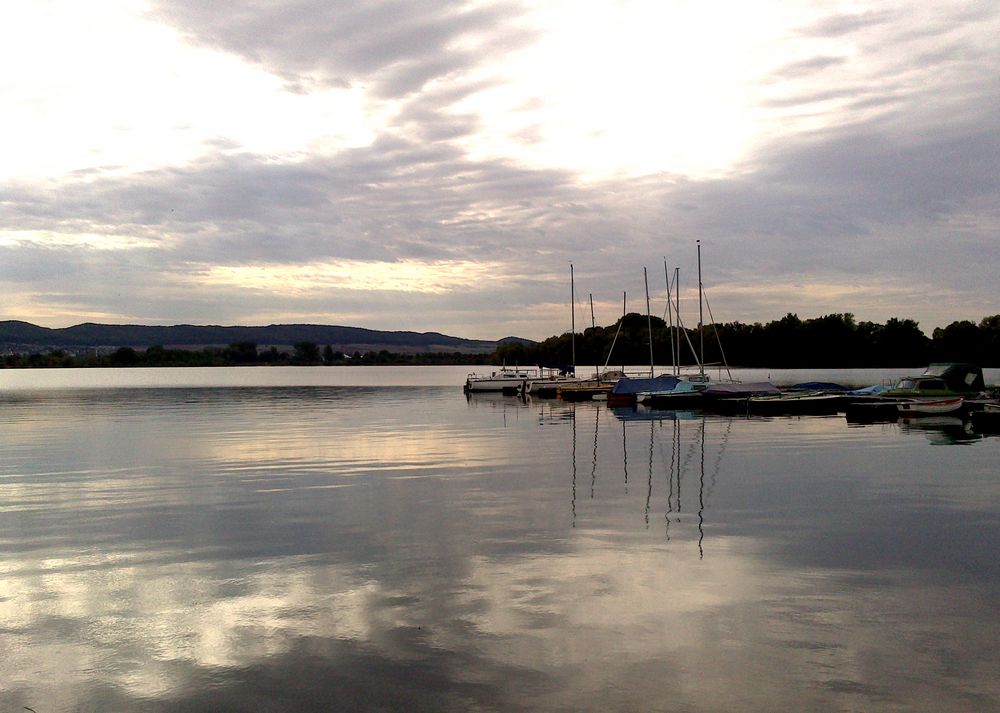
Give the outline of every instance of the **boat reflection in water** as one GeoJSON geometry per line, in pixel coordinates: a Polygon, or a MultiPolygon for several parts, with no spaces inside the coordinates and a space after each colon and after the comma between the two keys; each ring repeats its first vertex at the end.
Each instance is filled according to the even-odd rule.
{"type": "Polygon", "coordinates": [[[932,416],[926,417],[900,418],[898,422],[902,433],[924,434],[932,445],[951,445],[975,442],[983,438],[984,434],[974,431],[969,422],[958,416],[932,416]]]}

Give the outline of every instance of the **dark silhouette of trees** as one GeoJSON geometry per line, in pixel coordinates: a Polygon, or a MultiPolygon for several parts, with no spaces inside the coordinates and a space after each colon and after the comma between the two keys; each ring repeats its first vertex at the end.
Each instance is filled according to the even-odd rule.
{"type": "Polygon", "coordinates": [[[121,347],[112,354],[110,358],[110,365],[117,367],[124,367],[137,366],[139,359],[136,350],[130,347],[121,347]]]}
{"type": "Polygon", "coordinates": [[[294,345],[294,353],[291,359],[292,364],[299,365],[314,365],[320,363],[320,351],[318,345],[313,342],[303,341],[305,342],[299,342],[294,345]]]}
{"type": "MultiPolygon", "coordinates": [[[[987,367],[1000,366],[1000,315],[984,318],[978,325],[969,321],[955,322],[927,338],[915,320],[893,318],[882,324],[857,321],[852,313],[836,313],[804,320],[794,313],[789,313],[780,319],[767,323],[742,324],[737,322],[705,325],[703,335],[691,328],[682,336],[679,363],[684,366],[697,365],[697,351],[704,335],[704,363],[746,367],[795,368],[919,367],[934,361],[965,361],[987,367]]],[[[609,365],[643,365],[649,363],[650,322],[652,326],[654,360],[659,366],[671,363],[670,335],[677,334],[659,318],[630,313],[620,320],[621,327],[609,365]]],[[[491,359],[494,364],[571,364],[572,335],[568,332],[536,344],[506,344],[497,350],[491,359]]],[[[576,364],[604,365],[619,324],[589,328],[576,336],[576,364]]]]}

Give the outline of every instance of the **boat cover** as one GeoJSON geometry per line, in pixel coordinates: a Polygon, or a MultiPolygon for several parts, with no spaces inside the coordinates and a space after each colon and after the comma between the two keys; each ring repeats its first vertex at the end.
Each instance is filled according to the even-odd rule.
{"type": "Polygon", "coordinates": [[[750,382],[752,383],[713,384],[702,391],[702,394],[707,397],[722,398],[733,398],[777,394],[782,393],[777,387],[769,382],[750,382]]]}
{"type": "Polygon", "coordinates": [[[612,395],[620,396],[625,395],[633,395],[643,392],[666,391],[672,390],[680,380],[677,377],[669,375],[662,375],[652,378],[637,378],[627,377],[619,379],[614,386],[611,392],[612,395]]]}
{"type": "Polygon", "coordinates": [[[883,384],[878,384],[845,392],[849,395],[858,395],[863,396],[872,395],[876,395],[891,388],[883,384]]]}
{"type": "Polygon", "coordinates": [[[925,370],[921,376],[933,376],[941,378],[951,390],[959,393],[984,391],[985,387],[982,369],[974,365],[963,363],[932,363],[925,370]]]}
{"type": "Polygon", "coordinates": [[[848,390],[842,385],[830,382],[819,382],[818,381],[801,383],[790,386],[787,390],[796,391],[813,391],[842,392],[848,390]]]}

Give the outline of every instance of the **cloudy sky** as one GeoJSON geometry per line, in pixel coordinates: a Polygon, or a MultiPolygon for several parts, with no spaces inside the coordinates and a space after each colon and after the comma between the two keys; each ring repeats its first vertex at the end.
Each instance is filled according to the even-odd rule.
{"type": "Polygon", "coordinates": [[[653,313],[664,311],[664,266],[680,268],[685,323],[697,323],[696,240],[701,240],[705,288],[715,320],[749,322],[852,311],[859,320],[916,319],[924,330],[1000,312],[1000,6],[993,0],[752,0],[235,0],[9,0],[0,5],[0,157],[0,316],[58,328],[81,322],[235,324],[306,322],[448,333],[471,338],[544,337],[569,329],[570,263],[574,265],[579,327],[590,322],[590,294],[598,324],[611,324],[621,312],[624,292],[630,311],[645,312],[643,269],[647,269],[653,313]]]}

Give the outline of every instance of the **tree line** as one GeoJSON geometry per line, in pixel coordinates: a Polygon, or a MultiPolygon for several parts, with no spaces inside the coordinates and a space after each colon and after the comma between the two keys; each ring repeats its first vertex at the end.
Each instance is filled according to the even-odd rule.
{"type": "Polygon", "coordinates": [[[733,322],[705,325],[704,329],[673,329],[660,318],[631,313],[609,326],[588,328],[574,337],[568,332],[537,343],[508,342],[491,353],[436,352],[402,353],[385,350],[347,353],[312,342],[297,342],[291,351],[246,342],[196,350],[152,346],[144,350],[124,346],[113,351],[75,355],[56,349],[46,353],[10,354],[0,359],[0,366],[11,368],[299,365],[468,365],[491,364],[526,365],[567,365],[575,364],[618,366],[650,363],[650,333],[652,337],[653,361],[659,365],[674,363],[670,343],[679,335],[681,343],[679,364],[696,366],[703,343],[705,364],[773,368],[843,368],[918,367],[936,361],[965,361],[984,367],[1000,367],[1000,314],[983,318],[980,322],[956,321],[926,337],[915,320],[890,318],[885,324],[856,320],[852,313],[838,313],[804,320],[792,313],[766,324],[733,322]]]}
{"type": "Polygon", "coordinates": [[[0,361],[0,366],[8,368],[164,367],[207,366],[292,366],[406,365],[486,364],[489,360],[489,354],[469,354],[458,352],[437,352],[403,353],[386,350],[346,353],[328,345],[322,346],[312,342],[297,342],[291,351],[270,347],[262,349],[252,342],[241,342],[220,348],[188,349],[167,348],[157,345],[142,349],[123,347],[110,351],[75,355],[59,349],[25,354],[7,354],[0,361]]]}
{"type": "Polygon", "coordinates": [[[963,361],[986,367],[1000,367],[1000,315],[985,317],[978,324],[971,321],[956,321],[926,337],[914,320],[893,318],[882,324],[865,321],[858,322],[851,313],[832,314],[804,320],[792,313],[768,323],[743,324],[738,322],[705,325],[703,329],[672,329],[660,318],[630,313],[611,326],[589,328],[575,336],[568,332],[534,344],[505,344],[493,354],[493,363],[564,365],[572,364],[574,347],[576,364],[597,365],[637,365],[650,363],[650,332],[652,336],[653,361],[658,365],[673,364],[671,339],[679,335],[681,343],[679,364],[694,365],[704,343],[704,363],[746,367],[789,368],[849,368],[916,367],[937,361],[963,361]]]}

